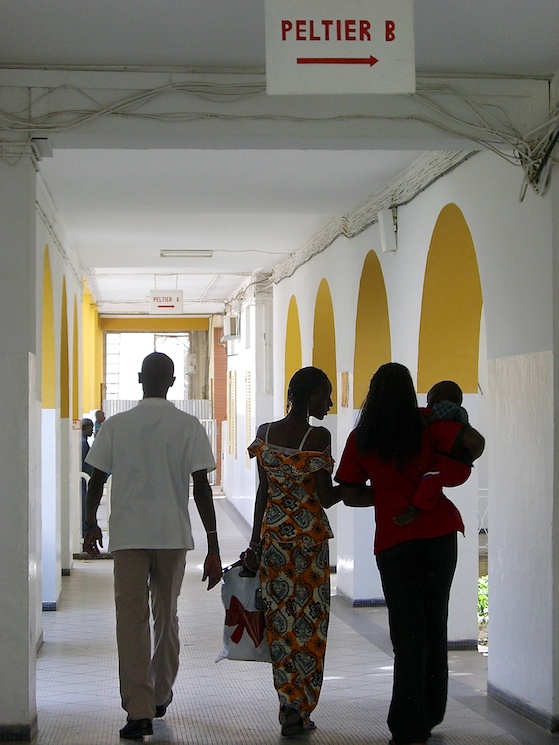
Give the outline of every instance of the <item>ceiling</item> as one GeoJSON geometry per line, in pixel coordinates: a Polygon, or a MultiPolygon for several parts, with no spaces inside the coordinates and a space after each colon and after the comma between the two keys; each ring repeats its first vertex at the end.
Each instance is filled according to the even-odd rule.
{"type": "MultiPolygon", "coordinates": [[[[183,289],[185,314],[206,315],[223,312],[225,303],[254,273],[267,272],[301,246],[333,218],[347,212],[390,183],[420,155],[415,142],[403,143],[396,149],[355,149],[355,142],[338,139],[335,149],[309,146],[298,150],[256,142],[250,147],[215,147],[198,139],[190,147],[136,148],[134,142],[98,149],[55,145],[52,157],[42,159],[38,166],[103,314],[147,313],[149,290],[183,289]],[[209,258],[161,259],[160,250],[211,250],[209,258]]],[[[0,68],[117,71],[265,70],[264,2],[251,0],[52,0],[31,7],[20,0],[0,0],[0,68]]],[[[549,78],[559,69],[559,2],[555,0],[415,0],[416,73],[420,74],[549,78]]]]}

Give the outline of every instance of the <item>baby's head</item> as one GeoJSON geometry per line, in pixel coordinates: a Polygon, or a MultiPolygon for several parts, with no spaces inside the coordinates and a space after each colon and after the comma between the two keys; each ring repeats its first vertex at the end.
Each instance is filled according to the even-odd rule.
{"type": "Polygon", "coordinates": [[[444,400],[449,401],[461,407],[463,396],[462,391],[459,385],[453,381],[445,380],[437,383],[431,388],[427,394],[427,407],[432,408],[437,404],[444,400]]]}

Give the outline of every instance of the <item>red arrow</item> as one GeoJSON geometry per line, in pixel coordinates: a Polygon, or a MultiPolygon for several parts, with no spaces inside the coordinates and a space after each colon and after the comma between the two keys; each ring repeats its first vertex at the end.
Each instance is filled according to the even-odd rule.
{"type": "Polygon", "coordinates": [[[176,306],[174,305],[159,305],[156,307],[161,308],[173,308],[176,306]]]}
{"type": "Polygon", "coordinates": [[[379,60],[371,55],[372,56],[361,58],[346,58],[342,57],[336,58],[297,58],[297,64],[333,64],[354,65],[363,64],[368,65],[371,67],[376,64],[379,60]]]}

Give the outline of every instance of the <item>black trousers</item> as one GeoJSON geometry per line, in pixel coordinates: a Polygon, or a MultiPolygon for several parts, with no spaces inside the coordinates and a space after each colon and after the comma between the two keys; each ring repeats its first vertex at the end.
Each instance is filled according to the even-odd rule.
{"type": "Polygon", "coordinates": [[[376,557],[389,614],[390,633],[394,651],[394,673],[392,698],[387,721],[395,745],[426,741],[432,728],[443,720],[446,706],[448,687],[447,628],[449,594],[457,560],[457,536],[454,532],[437,538],[410,540],[391,547],[379,553],[376,557]]]}

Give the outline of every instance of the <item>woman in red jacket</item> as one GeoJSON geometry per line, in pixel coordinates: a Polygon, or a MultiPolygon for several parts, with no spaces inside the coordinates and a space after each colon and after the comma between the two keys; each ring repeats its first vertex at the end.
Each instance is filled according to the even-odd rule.
{"type": "Polygon", "coordinates": [[[457,531],[463,532],[464,528],[458,508],[441,492],[430,509],[421,510],[414,521],[401,526],[394,520],[409,507],[425,474],[440,466],[439,454],[469,450],[473,459],[481,454],[484,444],[483,437],[467,424],[450,420],[437,422],[437,427],[428,426],[418,406],[413,382],[407,368],[397,363],[389,363],[380,367],[373,378],[355,430],[349,436],[336,475],[338,483],[357,486],[370,480],[374,497],[376,525],[374,548],[389,614],[390,632],[394,650],[394,675],[392,699],[387,720],[392,736],[392,745],[421,745],[427,741],[433,727],[443,721],[448,690],[447,625],[449,595],[457,559],[457,531]]]}

